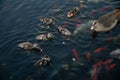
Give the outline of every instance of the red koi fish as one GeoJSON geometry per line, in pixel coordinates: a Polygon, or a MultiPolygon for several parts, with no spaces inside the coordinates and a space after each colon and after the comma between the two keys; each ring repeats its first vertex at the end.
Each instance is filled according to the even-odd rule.
{"type": "Polygon", "coordinates": [[[93,10],[88,14],[93,15],[97,12],[97,10],[93,10]]]}
{"type": "Polygon", "coordinates": [[[108,72],[117,66],[115,65],[117,64],[112,64],[108,66],[107,71],[108,72]]]}
{"type": "Polygon", "coordinates": [[[79,59],[77,51],[74,49],[72,49],[73,54],[76,60],[78,61],[79,59]]]}
{"type": "Polygon", "coordinates": [[[68,22],[63,22],[63,25],[66,25],[67,23],[68,22]]]}
{"type": "Polygon", "coordinates": [[[75,22],[79,22],[80,24],[81,20],[80,19],[76,19],[75,22]]]}
{"type": "Polygon", "coordinates": [[[111,6],[106,6],[104,7],[99,9],[98,11],[102,12],[111,8],[111,6]]]}
{"type": "Polygon", "coordinates": [[[96,66],[93,70],[93,75],[92,80],[97,80],[97,70],[96,66]]]}
{"type": "Polygon", "coordinates": [[[80,27],[80,24],[76,24],[76,27],[80,27]]]}
{"type": "Polygon", "coordinates": [[[97,62],[95,65],[94,63],[94,67],[100,67],[101,66],[103,62],[101,61],[97,62]]]}
{"type": "Polygon", "coordinates": [[[104,40],[107,41],[111,42],[114,38],[115,37],[109,37],[104,40]]]}
{"type": "Polygon", "coordinates": [[[91,57],[91,55],[89,51],[86,55],[87,60],[90,61],[91,57]]]}
{"type": "Polygon", "coordinates": [[[60,27],[65,28],[67,26],[64,24],[60,27]]]}
{"type": "Polygon", "coordinates": [[[106,65],[110,64],[113,60],[114,59],[108,59],[102,63],[105,65],[106,65]]]}
{"type": "Polygon", "coordinates": [[[100,53],[102,51],[108,49],[105,47],[101,47],[96,49],[92,52],[96,53],[100,53]]]}

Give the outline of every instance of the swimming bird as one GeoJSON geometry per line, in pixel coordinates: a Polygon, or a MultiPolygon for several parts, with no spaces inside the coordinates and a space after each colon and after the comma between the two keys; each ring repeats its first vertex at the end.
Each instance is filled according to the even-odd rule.
{"type": "Polygon", "coordinates": [[[100,32],[108,32],[109,31],[115,27],[117,23],[119,18],[120,18],[120,8],[116,9],[106,14],[101,16],[101,17],[96,20],[95,19],[92,23],[91,30],[93,30],[92,36],[95,37],[96,37],[97,33],[100,32]]]}
{"type": "Polygon", "coordinates": [[[76,15],[79,11],[79,9],[80,8],[76,7],[75,8],[68,12],[67,14],[67,18],[71,18],[76,15]]]}
{"type": "Polygon", "coordinates": [[[52,39],[55,37],[52,33],[48,32],[50,33],[38,35],[36,38],[36,40],[43,40],[44,41],[52,39]]]}
{"type": "Polygon", "coordinates": [[[25,41],[27,42],[22,42],[18,44],[18,47],[22,49],[30,51],[28,50],[34,50],[38,52],[41,52],[42,50],[39,45],[40,44],[34,43],[34,44],[30,42],[29,42],[25,41]]]}
{"type": "Polygon", "coordinates": [[[55,20],[56,19],[52,18],[40,17],[40,21],[44,24],[47,25],[54,25],[55,24],[55,20]]]}
{"type": "Polygon", "coordinates": [[[120,55],[120,49],[115,49],[117,50],[114,50],[109,54],[114,55],[120,55]]]}
{"type": "Polygon", "coordinates": [[[66,40],[70,40],[70,39],[72,35],[70,31],[66,28],[59,26],[61,27],[57,27],[58,31],[68,39],[66,40]]]}
{"type": "Polygon", "coordinates": [[[110,51],[110,54],[114,59],[116,59],[120,60],[120,49],[119,48],[115,50],[114,49],[111,53],[110,51]]]}
{"type": "Polygon", "coordinates": [[[51,62],[51,58],[47,55],[42,56],[44,57],[40,57],[42,58],[38,60],[35,64],[35,65],[40,66],[45,66],[50,64],[51,62]]]}

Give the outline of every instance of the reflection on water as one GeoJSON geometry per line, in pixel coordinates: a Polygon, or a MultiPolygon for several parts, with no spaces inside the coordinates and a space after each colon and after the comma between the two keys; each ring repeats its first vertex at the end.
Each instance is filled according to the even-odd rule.
{"type": "MultiPolygon", "coordinates": [[[[120,29],[118,26],[112,31],[108,34],[104,33],[100,33],[96,39],[93,39],[90,34],[91,33],[89,29],[88,28],[80,27],[80,31],[75,35],[74,36],[74,32],[78,26],[82,24],[86,25],[88,21],[97,19],[100,16],[114,9],[119,4],[119,0],[115,2],[110,0],[103,1],[105,0],[84,0],[84,5],[86,5],[87,6],[80,9],[80,13],[71,19],[66,18],[66,13],[72,9],[76,6],[80,7],[80,0],[62,0],[64,1],[56,0],[5,0],[1,0],[0,3],[0,57],[0,80],[76,80],[90,80],[90,75],[89,71],[96,60],[96,58],[101,59],[105,59],[109,57],[109,53],[113,50],[120,47],[120,45],[111,41],[104,41],[107,40],[106,38],[118,36],[120,29]],[[45,53],[46,53],[53,59],[53,63],[49,66],[44,67],[38,67],[34,65],[34,63],[43,56],[33,51],[26,51],[16,48],[17,44],[22,41],[29,41],[35,43],[35,42],[39,43],[44,52],[45,53]],[[45,26],[38,20],[40,16],[47,17],[54,17],[56,21],[56,25],[62,25],[66,27],[73,34],[71,38],[71,40],[66,40],[66,37],[60,34],[53,25],[52,27],[46,29],[41,26],[45,26]],[[40,34],[45,32],[51,32],[56,36],[54,40],[52,41],[36,41],[35,38],[40,34]],[[104,47],[102,46],[106,46],[107,50],[101,53],[102,55],[96,54],[98,55],[92,54],[93,50],[99,47],[104,47]],[[76,63],[71,59],[74,57],[71,50],[74,48],[77,51],[80,58],[80,62],[76,63]],[[91,58],[92,58],[90,62],[87,61],[85,56],[87,52],[91,52],[92,56],[91,58]],[[84,64],[82,65],[79,64],[84,64]],[[68,65],[66,66],[63,65],[68,65]]],[[[118,60],[114,61],[117,65],[116,69],[110,72],[109,76],[103,72],[100,77],[99,73],[98,80],[119,80],[120,78],[117,74],[120,74],[120,65],[118,60]]]]}

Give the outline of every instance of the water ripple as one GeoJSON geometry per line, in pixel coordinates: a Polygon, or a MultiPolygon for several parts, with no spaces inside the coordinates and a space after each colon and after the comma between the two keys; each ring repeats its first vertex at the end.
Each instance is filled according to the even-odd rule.
{"type": "MultiPolygon", "coordinates": [[[[17,1],[11,0],[2,0],[2,2],[0,8],[1,9],[0,14],[1,19],[0,20],[1,24],[0,31],[1,31],[0,38],[0,52],[2,52],[0,55],[0,64],[5,71],[1,71],[5,74],[3,77],[4,79],[8,80],[9,77],[14,80],[29,80],[33,79],[37,80],[41,79],[42,80],[66,80],[73,79],[72,76],[76,77],[75,79],[79,78],[78,77],[82,79],[82,70],[77,70],[80,68],[76,68],[75,65],[71,67],[70,65],[71,70],[66,71],[62,69],[61,70],[61,65],[66,63],[71,64],[73,55],[71,51],[73,48],[77,50],[78,51],[78,55],[82,55],[87,52],[89,51],[93,51],[95,48],[107,45],[107,46],[111,48],[112,43],[107,43],[103,40],[107,38],[107,37],[116,36],[119,32],[119,27],[116,27],[113,31],[108,34],[104,33],[100,33],[96,39],[91,38],[91,33],[88,29],[89,27],[86,28],[78,33],[78,34],[74,35],[74,30],[75,30],[77,26],[75,25],[80,24],[85,24],[94,17],[96,18],[97,17],[101,15],[102,14],[96,13],[97,14],[91,16],[89,15],[89,11],[100,9],[103,6],[113,5],[113,6],[119,2],[111,3],[104,3],[104,1],[99,3],[90,3],[85,0],[85,4],[89,7],[86,9],[81,9],[81,13],[77,15],[71,19],[66,18],[66,15],[69,10],[76,6],[79,6],[80,3],[69,0],[59,1],[61,0],[21,0],[17,1]],[[45,68],[40,68],[35,66],[34,63],[39,59],[40,59],[41,55],[37,54],[34,52],[29,52],[17,49],[16,47],[17,45],[20,41],[23,41],[38,42],[43,49],[44,53],[46,53],[51,56],[53,60],[53,64],[52,65],[45,68]],[[71,40],[66,40],[66,37],[59,33],[57,29],[53,26],[48,29],[40,27],[43,26],[39,20],[39,16],[48,17],[55,17],[56,23],[56,25],[60,26],[64,24],[67,29],[73,34],[71,38],[71,40]],[[47,32],[51,32],[55,35],[55,39],[52,41],[36,41],[35,38],[38,35],[47,32]],[[63,78],[65,77],[60,75],[65,75],[66,73],[69,74],[65,76],[67,78],[63,78]],[[87,17],[82,17],[80,16],[84,14],[87,17]],[[71,69],[72,68],[74,68],[74,70],[71,69]],[[8,74],[6,73],[9,72],[8,74]]],[[[84,78],[83,80],[89,80],[85,78],[84,78]]],[[[84,58],[83,56],[83,61],[85,62],[84,58]]],[[[84,63],[87,65],[89,64],[84,63]]],[[[107,11],[104,12],[107,13],[107,11]]],[[[84,70],[83,73],[85,73],[84,70]]]]}

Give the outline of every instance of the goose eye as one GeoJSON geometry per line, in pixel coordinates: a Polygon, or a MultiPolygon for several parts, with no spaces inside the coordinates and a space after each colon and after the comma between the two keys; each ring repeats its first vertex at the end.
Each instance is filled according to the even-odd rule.
{"type": "Polygon", "coordinates": [[[97,22],[93,22],[92,26],[93,24],[93,26],[97,24],[97,22]]]}

